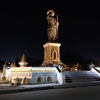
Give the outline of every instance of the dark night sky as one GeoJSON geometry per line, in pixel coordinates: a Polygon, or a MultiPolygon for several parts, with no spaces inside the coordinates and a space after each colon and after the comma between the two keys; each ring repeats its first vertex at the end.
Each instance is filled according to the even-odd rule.
{"type": "Polygon", "coordinates": [[[17,57],[21,57],[23,53],[24,55],[25,53],[26,57],[30,57],[34,59],[43,59],[43,45],[48,41],[47,38],[47,32],[46,34],[47,29],[46,14],[49,9],[54,9],[56,16],[58,13],[59,19],[58,41],[60,44],[61,42],[61,48],[60,46],[61,51],[61,55],[68,54],[77,54],[82,55],[83,59],[94,59],[99,61],[100,59],[100,17],[99,13],[100,13],[99,9],[100,9],[99,3],[95,3],[79,2],[72,3],[64,2],[59,2],[61,3],[54,1],[44,2],[40,2],[36,1],[38,2],[31,3],[33,2],[12,2],[0,3],[0,59],[7,61],[14,61],[17,57]]]}

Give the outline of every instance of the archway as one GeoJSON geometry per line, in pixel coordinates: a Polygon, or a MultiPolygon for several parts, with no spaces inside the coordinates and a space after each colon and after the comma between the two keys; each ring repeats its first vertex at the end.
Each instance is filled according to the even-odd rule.
{"type": "Polygon", "coordinates": [[[40,77],[38,77],[37,81],[38,83],[42,83],[42,78],[40,77]]]}
{"type": "Polygon", "coordinates": [[[48,83],[52,82],[52,78],[49,76],[48,78],[47,76],[47,81],[48,83]]]}

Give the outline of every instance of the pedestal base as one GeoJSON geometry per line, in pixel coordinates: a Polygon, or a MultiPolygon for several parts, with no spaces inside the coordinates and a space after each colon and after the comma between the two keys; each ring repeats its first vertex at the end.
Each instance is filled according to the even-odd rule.
{"type": "Polygon", "coordinates": [[[47,60],[49,61],[42,61],[44,62],[40,65],[43,66],[55,66],[56,64],[60,65],[64,65],[63,64],[59,59],[59,61],[49,60],[51,61],[47,60]]]}

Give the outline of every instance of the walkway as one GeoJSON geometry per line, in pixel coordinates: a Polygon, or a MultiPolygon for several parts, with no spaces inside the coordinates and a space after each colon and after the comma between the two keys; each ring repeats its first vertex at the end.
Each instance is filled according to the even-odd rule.
{"type": "Polygon", "coordinates": [[[0,94],[4,94],[15,93],[20,92],[33,91],[41,90],[50,89],[64,88],[68,88],[77,87],[82,86],[80,87],[85,86],[99,85],[100,85],[100,82],[94,82],[90,83],[82,83],[84,84],[80,83],[82,84],[77,84],[69,83],[65,85],[62,85],[54,83],[46,84],[42,84],[28,85],[24,85],[14,86],[10,86],[10,84],[0,84],[0,94]]]}

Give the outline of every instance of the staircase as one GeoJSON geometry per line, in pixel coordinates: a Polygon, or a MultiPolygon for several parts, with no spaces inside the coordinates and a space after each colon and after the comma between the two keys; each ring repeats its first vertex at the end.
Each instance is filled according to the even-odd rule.
{"type": "Polygon", "coordinates": [[[71,83],[72,81],[70,77],[66,74],[65,77],[65,82],[67,83],[71,83]]]}
{"type": "Polygon", "coordinates": [[[65,83],[88,83],[93,82],[100,81],[100,77],[99,73],[94,72],[90,70],[88,71],[66,71],[65,74],[65,83]]]}
{"type": "Polygon", "coordinates": [[[94,81],[100,81],[100,76],[99,76],[95,73],[92,71],[90,72],[91,76],[96,80],[94,81]]]}

